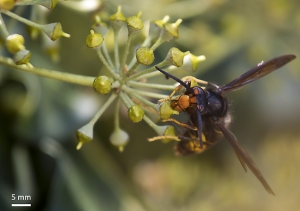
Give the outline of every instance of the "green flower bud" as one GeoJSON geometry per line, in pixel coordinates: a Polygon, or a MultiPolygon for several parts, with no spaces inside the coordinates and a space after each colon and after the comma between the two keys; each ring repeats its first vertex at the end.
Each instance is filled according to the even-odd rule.
{"type": "Polygon", "coordinates": [[[13,35],[9,35],[6,39],[5,43],[6,47],[9,52],[14,54],[15,53],[21,50],[24,50],[25,48],[24,44],[25,40],[24,42],[24,37],[22,35],[18,34],[11,34],[13,35]]]}
{"type": "Polygon", "coordinates": [[[135,33],[141,30],[144,26],[144,25],[141,19],[140,18],[140,17],[142,13],[140,11],[136,16],[132,16],[127,18],[127,25],[129,33],[135,33]]]}
{"type": "Polygon", "coordinates": [[[25,49],[24,49],[22,50],[21,50],[15,53],[14,58],[14,62],[18,65],[27,64],[25,65],[31,66],[29,62],[31,56],[31,52],[25,49]]]}
{"type": "Polygon", "coordinates": [[[40,31],[41,29],[50,39],[54,41],[55,40],[62,36],[68,38],[70,37],[70,35],[64,32],[63,33],[62,27],[60,23],[53,23],[49,24],[43,25],[40,27],[40,31]]]}
{"type": "Polygon", "coordinates": [[[169,16],[165,16],[162,20],[154,20],[150,22],[149,33],[149,35],[148,36],[152,38],[150,39],[158,38],[161,32],[161,30],[164,24],[166,24],[169,20],[170,17],[169,16]]]}
{"type": "Polygon", "coordinates": [[[182,52],[177,48],[174,47],[170,49],[168,54],[165,60],[169,61],[173,65],[179,67],[183,65],[183,61],[184,57],[190,53],[189,51],[185,52],[182,52]]]}
{"type": "Polygon", "coordinates": [[[122,13],[121,10],[121,6],[118,6],[117,14],[116,12],[115,14],[110,16],[110,19],[111,25],[115,33],[118,33],[122,26],[123,26],[127,19],[126,18],[122,13]]]}
{"type": "Polygon", "coordinates": [[[195,87],[200,85],[192,78],[190,82],[191,82],[190,88],[191,87],[195,87]]]}
{"type": "Polygon", "coordinates": [[[76,132],[77,140],[78,138],[78,143],[76,149],[79,150],[82,146],[84,144],[93,140],[93,128],[90,129],[92,130],[84,130],[88,128],[84,128],[84,127],[80,129],[76,132]]]}
{"type": "Polygon", "coordinates": [[[138,105],[134,105],[130,107],[128,111],[128,116],[132,122],[133,121],[135,123],[139,122],[143,119],[144,115],[144,110],[138,105]]]}
{"type": "Polygon", "coordinates": [[[110,16],[110,20],[113,21],[121,21],[125,22],[126,21],[126,17],[122,14],[121,10],[121,6],[118,6],[117,11],[116,13],[110,16]]]}
{"type": "Polygon", "coordinates": [[[76,148],[78,151],[82,146],[83,144],[89,142],[93,140],[93,130],[95,122],[95,120],[91,120],[91,121],[79,129],[76,133],[77,138],[78,140],[78,144],[76,148]]]}
{"type": "Polygon", "coordinates": [[[93,30],[90,30],[90,34],[86,37],[86,45],[91,48],[95,48],[101,46],[102,42],[103,44],[104,39],[101,34],[96,33],[95,34],[93,30]]]}
{"type": "MultiPolygon", "coordinates": [[[[146,36],[146,38],[142,46],[147,47],[149,47],[152,41],[158,39],[161,33],[163,25],[168,22],[169,18],[169,16],[165,16],[162,20],[158,20],[150,21],[149,32],[148,36],[146,36]]],[[[152,47],[152,50],[154,50],[156,49],[152,47]]]]}
{"type": "Polygon", "coordinates": [[[118,147],[119,151],[122,152],[124,148],[124,146],[128,143],[129,139],[129,137],[127,133],[119,128],[117,129],[111,134],[110,139],[111,144],[112,144],[117,147],[118,147]]]}
{"type": "Polygon", "coordinates": [[[159,37],[155,43],[151,48],[153,51],[160,45],[164,42],[167,41],[169,41],[175,38],[178,38],[178,27],[182,20],[180,19],[175,22],[177,23],[171,23],[173,24],[168,23],[164,24],[159,36],[159,37]]]}
{"type": "Polygon", "coordinates": [[[160,39],[163,41],[169,41],[175,38],[175,39],[179,37],[178,28],[179,24],[183,21],[180,19],[179,19],[174,23],[167,23],[163,25],[163,28],[160,35],[160,39]]]}
{"type": "Polygon", "coordinates": [[[15,3],[15,0],[0,0],[0,9],[9,10],[10,10],[14,7],[15,3]]]}
{"type": "Polygon", "coordinates": [[[112,83],[111,79],[106,76],[99,76],[95,78],[93,84],[93,88],[94,86],[95,91],[101,94],[107,94],[111,89],[112,83]]]}
{"type": "Polygon", "coordinates": [[[169,21],[170,17],[168,15],[166,16],[161,20],[156,20],[152,21],[154,24],[160,28],[162,28],[164,25],[165,24],[169,21]]]}
{"type": "Polygon", "coordinates": [[[154,54],[153,52],[150,48],[144,47],[139,47],[141,48],[137,49],[136,54],[137,61],[142,64],[145,65],[149,66],[150,65],[153,63],[155,56],[154,58],[154,54]]]}
{"type": "MultiPolygon", "coordinates": [[[[175,128],[172,126],[168,126],[170,127],[167,127],[164,133],[164,136],[172,136],[177,137],[175,132],[175,128]]],[[[166,139],[162,139],[163,144],[164,143],[167,143],[176,139],[168,138],[164,138],[166,139]]]]}
{"type": "Polygon", "coordinates": [[[177,39],[179,36],[178,27],[182,21],[182,19],[178,19],[175,23],[167,23],[164,25],[164,29],[168,32],[171,37],[177,39]]]}
{"type": "Polygon", "coordinates": [[[167,120],[168,119],[173,115],[178,115],[179,113],[178,111],[174,110],[171,106],[171,102],[169,101],[164,101],[160,106],[159,110],[160,114],[160,118],[163,120],[167,120]]]}
{"type": "Polygon", "coordinates": [[[194,72],[197,68],[199,63],[206,60],[206,57],[202,55],[200,56],[196,56],[190,53],[189,55],[193,71],[194,69],[194,72]]]}
{"type": "Polygon", "coordinates": [[[105,35],[108,30],[107,24],[101,21],[100,17],[97,15],[95,15],[94,18],[95,19],[95,23],[92,25],[91,29],[95,32],[102,35],[105,35]]]}

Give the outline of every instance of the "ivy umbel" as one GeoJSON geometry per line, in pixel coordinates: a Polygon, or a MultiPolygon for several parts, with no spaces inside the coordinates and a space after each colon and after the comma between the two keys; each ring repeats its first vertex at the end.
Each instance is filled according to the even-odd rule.
{"type": "MultiPolygon", "coordinates": [[[[3,24],[1,28],[6,32],[6,46],[7,50],[14,54],[18,60],[12,61],[11,59],[0,56],[0,63],[14,68],[20,70],[64,81],[93,87],[96,92],[108,98],[91,121],[79,129],[76,134],[78,139],[77,149],[81,148],[83,144],[93,139],[93,128],[95,123],[111,104],[115,104],[114,128],[110,138],[111,143],[122,151],[124,147],[129,141],[129,136],[126,131],[121,129],[119,119],[119,109],[121,102],[128,108],[128,117],[132,122],[137,123],[143,120],[160,136],[171,137],[175,135],[175,131],[173,127],[168,125],[160,126],[153,122],[149,116],[150,113],[154,113],[159,116],[162,120],[167,119],[172,115],[178,113],[170,108],[169,101],[160,101],[157,104],[157,99],[164,99],[169,96],[160,94],[160,90],[164,90],[173,91],[177,84],[169,85],[152,83],[148,83],[146,79],[157,76],[161,76],[160,72],[156,71],[155,66],[162,68],[169,72],[173,71],[182,66],[186,69],[196,70],[199,62],[205,60],[205,56],[195,56],[187,52],[182,52],[176,48],[171,48],[163,61],[153,65],[155,58],[155,50],[163,43],[179,37],[178,27],[183,20],[180,19],[173,23],[168,23],[170,17],[166,16],[161,20],[150,21],[148,33],[145,39],[135,48],[132,47],[132,41],[137,34],[141,32],[145,25],[141,18],[142,13],[140,11],[137,15],[126,18],[123,14],[120,6],[115,14],[110,16],[108,23],[103,23],[100,18],[96,15],[96,22],[92,27],[86,38],[85,42],[87,46],[95,51],[102,63],[109,72],[109,75],[100,75],[96,77],[89,77],[39,68],[29,63],[30,53],[24,46],[24,38],[20,35],[9,34],[3,24]],[[113,54],[113,59],[108,51],[106,40],[106,36],[112,36],[107,32],[110,27],[113,32],[114,39],[113,54]],[[124,37],[122,27],[127,27],[127,40],[125,46],[119,46],[118,39],[120,35],[124,37]],[[120,48],[124,49],[120,55],[120,48]],[[149,98],[154,99],[150,102],[149,98]],[[21,56],[17,56],[18,52],[21,56]]],[[[36,25],[29,21],[25,21],[18,16],[18,20],[35,27],[48,35],[53,40],[61,36],[69,37],[69,35],[63,32],[59,23],[40,25],[36,25]]],[[[1,9],[0,18],[2,13],[14,18],[16,15],[8,10],[1,9]]],[[[172,139],[167,138],[163,141],[168,141],[172,139]]]]}

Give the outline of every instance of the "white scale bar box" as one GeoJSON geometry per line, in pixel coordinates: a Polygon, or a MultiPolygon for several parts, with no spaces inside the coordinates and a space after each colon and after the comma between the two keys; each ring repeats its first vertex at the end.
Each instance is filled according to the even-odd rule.
{"type": "Polygon", "coordinates": [[[12,204],[12,207],[31,207],[31,204],[12,204]]]}

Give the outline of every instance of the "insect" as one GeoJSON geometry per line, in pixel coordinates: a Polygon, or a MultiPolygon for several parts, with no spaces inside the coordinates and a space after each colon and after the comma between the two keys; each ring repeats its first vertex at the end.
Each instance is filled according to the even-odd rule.
{"type": "Polygon", "coordinates": [[[190,76],[181,80],[174,76],[157,67],[155,68],[164,74],[167,78],[171,78],[180,84],[171,94],[166,100],[170,100],[172,108],[178,111],[184,111],[190,115],[190,124],[184,124],[170,118],[169,121],[173,121],[188,129],[180,139],[175,148],[177,154],[182,155],[196,154],[202,152],[214,144],[223,136],[228,140],[241,164],[245,171],[249,168],[269,193],[275,195],[274,193],[249,155],[239,144],[234,134],[228,130],[228,128],[231,122],[231,116],[228,107],[228,102],[225,96],[228,92],[236,90],[247,84],[256,80],[270,73],[286,64],[297,57],[294,55],[284,55],[259,64],[232,81],[225,85],[221,86],[208,82],[196,79],[197,82],[205,86],[204,88],[191,85],[194,78],[190,76]],[[186,89],[184,94],[173,98],[173,96],[183,87],[186,89]]]}

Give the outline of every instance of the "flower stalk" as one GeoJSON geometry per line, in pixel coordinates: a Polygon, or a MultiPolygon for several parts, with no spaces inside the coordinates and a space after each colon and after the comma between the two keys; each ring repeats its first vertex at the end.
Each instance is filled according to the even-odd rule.
{"type": "Polygon", "coordinates": [[[22,71],[28,72],[37,75],[54,79],[63,81],[80,85],[88,86],[93,87],[93,82],[95,78],[95,77],[84,76],[70,73],[62,72],[54,70],[50,70],[42,68],[23,66],[25,65],[16,65],[12,59],[0,56],[0,64],[22,71]]]}

